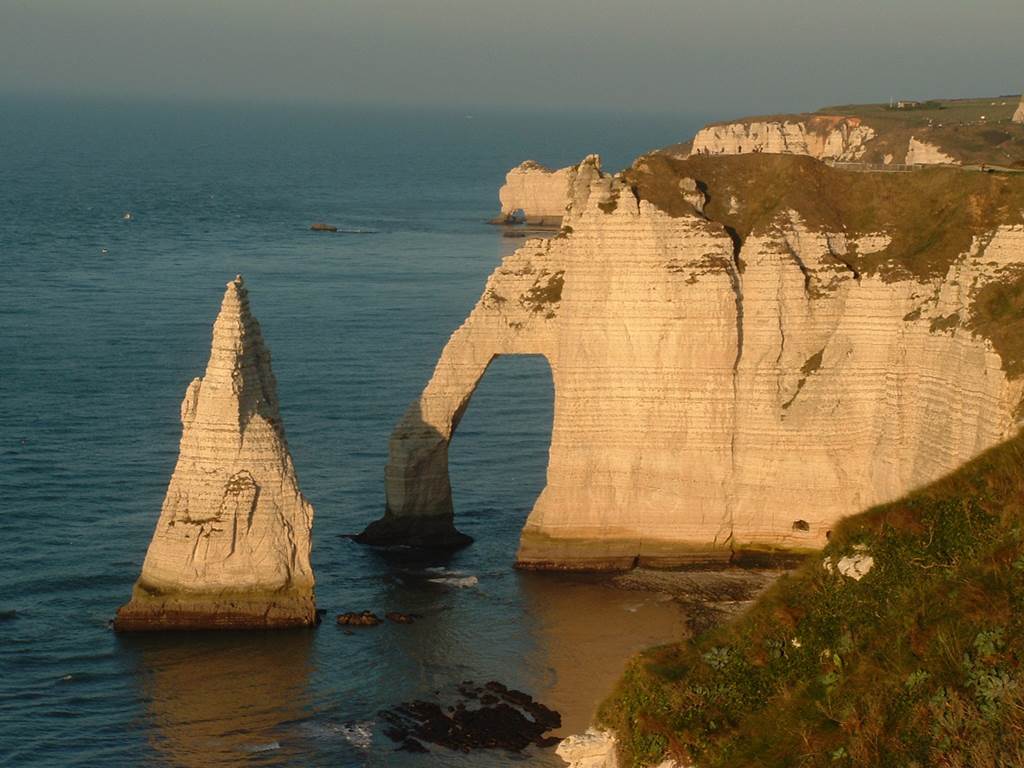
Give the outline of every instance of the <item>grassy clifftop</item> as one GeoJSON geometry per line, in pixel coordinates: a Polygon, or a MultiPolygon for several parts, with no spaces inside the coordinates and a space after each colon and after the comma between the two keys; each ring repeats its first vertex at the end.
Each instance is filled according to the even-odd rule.
{"type": "MultiPolygon", "coordinates": [[[[806,156],[761,154],[677,157],[657,152],[639,158],[623,175],[636,194],[672,216],[695,213],[680,191],[680,183],[687,178],[695,180],[707,197],[703,215],[729,228],[741,242],[751,235],[764,235],[792,209],[809,228],[845,234],[852,245],[842,258],[858,275],[880,274],[884,279],[942,279],[957,258],[971,250],[973,243],[988,243],[998,226],[1024,224],[1024,174],[990,174],[949,167],[934,167],[903,173],[854,172],[832,167],[806,156]],[[892,239],[884,249],[870,253],[858,254],[855,241],[858,237],[882,232],[892,239]]],[[[1010,376],[1024,375],[1024,268],[1006,275],[974,295],[971,319],[964,318],[974,332],[992,340],[1010,376]]]]}
{"type": "Polygon", "coordinates": [[[739,620],[685,643],[652,649],[634,661],[600,713],[600,721],[618,733],[626,766],[647,765],[667,756],[705,768],[799,766],[1024,766],[1024,501],[1024,436],[990,450],[952,475],[904,499],[847,519],[837,528],[824,552],[782,579],[739,620]],[[843,557],[857,559],[867,573],[859,580],[838,573],[843,557]]]}
{"type": "Polygon", "coordinates": [[[732,123],[747,124],[758,122],[802,122],[811,131],[828,131],[836,118],[855,118],[875,131],[875,137],[866,143],[866,152],[861,160],[871,163],[883,163],[888,154],[890,161],[903,162],[911,137],[932,145],[962,164],[988,163],[1024,167],[1024,125],[1013,123],[1011,119],[1019,101],[1019,96],[1002,95],[997,97],[932,100],[901,109],[885,104],[846,105],[827,107],[813,113],[756,116],[711,124],[720,125],[732,123]]]}

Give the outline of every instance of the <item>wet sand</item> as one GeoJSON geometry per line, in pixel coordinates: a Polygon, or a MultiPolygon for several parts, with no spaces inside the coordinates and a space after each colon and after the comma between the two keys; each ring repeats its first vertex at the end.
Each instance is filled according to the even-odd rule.
{"type": "Polygon", "coordinates": [[[536,660],[548,679],[539,681],[535,689],[538,699],[561,713],[563,726],[554,734],[562,736],[582,732],[592,723],[600,702],[612,692],[630,657],[649,647],[681,641],[738,613],[779,576],[781,571],[733,569],[710,571],[658,571],[641,569],[618,575],[575,575],[522,573],[522,587],[528,597],[538,647],[545,660],[536,660]]]}

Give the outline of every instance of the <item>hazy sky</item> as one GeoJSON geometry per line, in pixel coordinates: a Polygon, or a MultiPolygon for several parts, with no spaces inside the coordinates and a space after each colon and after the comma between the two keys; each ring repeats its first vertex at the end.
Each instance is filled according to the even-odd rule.
{"type": "Polygon", "coordinates": [[[181,99],[353,103],[593,107],[729,115],[813,108],[832,103],[887,100],[891,96],[922,97],[1018,93],[1024,86],[1024,7],[1019,0],[548,0],[37,0],[0,0],[0,91],[181,99]]]}

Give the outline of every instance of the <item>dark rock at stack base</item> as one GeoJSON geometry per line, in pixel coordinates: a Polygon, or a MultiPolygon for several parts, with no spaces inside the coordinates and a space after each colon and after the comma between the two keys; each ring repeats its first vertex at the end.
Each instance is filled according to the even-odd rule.
{"type": "Polygon", "coordinates": [[[319,222],[314,223],[310,226],[310,230],[316,232],[328,232],[333,233],[338,231],[337,226],[319,222]]]}
{"type": "Polygon", "coordinates": [[[413,624],[418,617],[412,614],[393,611],[386,613],[386,618],[393,623],[406,624],[413,624]]]}
{"type": "Polygon", "coordinates": [[[452,515],[420,516],[399,517],[387,511],[383,517],[369,524],[363,532],[352,537],[352,540],[362,544],[379,547],[405,547],[426,550],[454,550],[467,546],[473,542],[472,537],[462,533],[455,528],[452,515]]]}

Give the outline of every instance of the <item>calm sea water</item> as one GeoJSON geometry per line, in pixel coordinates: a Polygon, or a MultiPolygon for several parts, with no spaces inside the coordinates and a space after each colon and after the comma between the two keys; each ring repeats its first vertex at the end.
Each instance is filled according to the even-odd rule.
{"type": "Polygon", "coordinates": [[[528,157],[558,167],[598,150],[609,168],[623,167],[638,153],[690,136],[701,120],[627,115],[516,114],[69,104],[7,100],[0,107],[0,764],[21,766],[244,765],[498,765],[551,762],[548,754],[396,755],[375,721],[377,710],[416,697],[445,696],[459,680],[501,680],[563,710],[567,729],[583,727],[628,652],[676,633],[678,621],[654,597],[616,592],[601,582],[513,571],[518,532],[543,483],[551,421],[552,383],[542,358],[500,358],[486,375],[452,445],[451,466],[458,527],[477,538],[473,546],[444,561],[400,565],[341,537],[381,515],[388,432],[428,378],[443,344],[474,304],[486,276],[514,243],[484,223],[497,210],[497,190],[507,168],[528,157]],[[286,430],[303,491],[316,507],[313,556],[319,605],[330,612],[404,610],[424,615],[418,623],[345,634],[330,622],[313,631],[118,637],[106,625],[138,574],[176,456],[179,404],[189,380],[203,371],[223,285],[242,272],[274,360],[286,430]],[[322,219],[354,232],[328,235],[310,233],[307,226],[322,219]]]}

